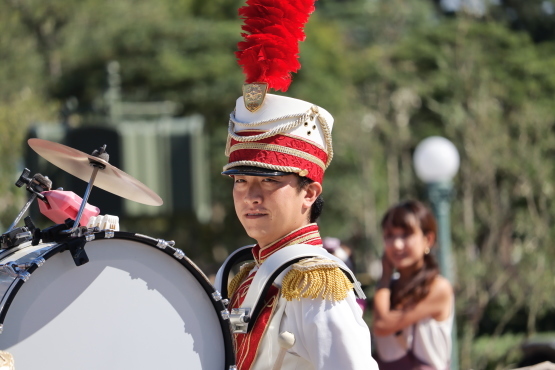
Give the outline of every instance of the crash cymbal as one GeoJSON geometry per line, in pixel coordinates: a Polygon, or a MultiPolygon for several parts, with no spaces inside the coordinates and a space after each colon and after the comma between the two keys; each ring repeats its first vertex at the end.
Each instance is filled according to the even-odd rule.
{"type": "Polygon", "coordinates": [[[102,164],[106,167],[98,172],[93,185],[111,193],[130,200],[147,205],[158,206],[163,205],[163,200],[154,192],[145,185],[136,179],[105,161],[99,158],[61,144],[41,139],[34,138],[28,140],[29,146],[38,154],[49,162],[72,175],[88,183],[94,168],[90,164],[89,159],[93,160],[102,164]]]}

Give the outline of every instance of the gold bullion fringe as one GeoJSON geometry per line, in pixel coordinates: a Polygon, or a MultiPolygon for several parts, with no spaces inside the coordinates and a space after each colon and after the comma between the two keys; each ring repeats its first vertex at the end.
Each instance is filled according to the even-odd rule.
{"type": "Polygon", "coordinates": [[[353,285],[337,265],[333,266],[329,263],[321,265],[315,265],[308,267],[294,265],[292,269],[287,273],[282,282],[282,296],[289,301],[295,299],[300,300],[300,298],[309,298],[314,299],[320,297],[327,300],[336,301],[344,300],[347,296],[348,292],[353,289],[353,285]]]}
{"type": "Polygon", "coordinates": [[[241,266],[239,271],[228,284],[228,297],[232,297],[234,293],[256,264],[255,262],[250,262],[242,265],[241,266]]]}

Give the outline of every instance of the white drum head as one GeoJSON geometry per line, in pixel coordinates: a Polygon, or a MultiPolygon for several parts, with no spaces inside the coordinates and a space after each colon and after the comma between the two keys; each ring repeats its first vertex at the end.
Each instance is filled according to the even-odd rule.
{"type": "Polygon", "coordinates": [[[134,241],[109,239],[90,242],[84,247],[91,261],[77,268],[69,252],[54,255],[35,271],[14,297],[4,322],[4,330],[0,337],[0,348],[8,351],[14,356],[16,369],[21,370],[54,369],[58,370],[141,369],[225,369],[225,346],[219,318],[210,297],[195,277],[176,260],[153,247],[134,241]]]}

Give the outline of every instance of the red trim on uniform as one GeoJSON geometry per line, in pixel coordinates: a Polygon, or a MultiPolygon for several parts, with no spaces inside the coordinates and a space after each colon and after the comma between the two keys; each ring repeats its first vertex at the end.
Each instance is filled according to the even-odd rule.
{"type": "MultiPolygon", "coordinates": [[[[250,370],[256,358],[261,341],[267,326],[271,319],[273,311],[279,299],[279,289],[272,284],[265,298],[265,304],[258,317],[251,331],[245,334],[234,334],[235,344],[236,361],[238,370],[250,370]]],[[[302,240],[302,244],[321,245],[322,241],[319,234],[318,226],[315,224],[311,224],[294,231],[282,238],[261,249],[258,243],[252,250],[255,260],[260,263],[277,251],[290,245],[299,244],[296,240],[307,238],[307,240],[302,240]]],[[[256,271],[250,274],[240,285],[231,298],[230,303],[230,308],[239,308],[242,304],[245,298],[256,273],[256,271]]]]}
{"type": "MultiPolygon", "coordinates": [[[[272,285],[269,290],[266,296],[264,305],[257,319],[255,324],[250,332],[245,334],[234,334],[234,341],[236,357],[236,362],[238,370],[250,370],[255,359],[264,333],[271,319],[274,307],[277,305],[280,290],[276,286],[272,285]]],[[[233,296],[231,302],[232,308],[240,307],[246,295],[255,274],[252,274],[248,279],[244,281],[233,296]]]]}
{"type": "Polygon", "coordinates": [[[258,263],[262,263],[266,259],[274,253],[286,246],[290,245],[290,242],[303,236],[315,233],[314,238],[302,243],[305,244],[318,245],[323,243],[318,232],[319,229],[317,224],[310,224],[292,232],[275,242],[263,248],[262,248],[257,244],[252,250],[253,255],[255,259],[258,263]]]}

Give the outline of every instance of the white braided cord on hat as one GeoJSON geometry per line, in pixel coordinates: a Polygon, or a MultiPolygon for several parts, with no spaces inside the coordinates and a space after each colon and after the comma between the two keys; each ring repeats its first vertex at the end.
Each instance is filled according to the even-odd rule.
{"type": "MultiPolygon", "coordinates": [[[[270,123],[297,117],[298,118],[302,118],[308,116],[310,113],[310,109],[308,112],[300,114],[300,113],[296,114],[292,114],[286,115],[279,117],[266,120],[247,123],[237,121],[234,116],[235,116],[235,111],[230,114],[230,120],[235,124],[239,123],[240,124],[247,127],[255,127],[264,125],[270,123]]],[[[292,128],[301,124],[296,124],[295,120],[294,122],[285,123],[285,125],[293,124],[292,128]]],[[[275,128],[279,128],[279,126],[275,128]]]]}
{"type": "Polygon", "coordinates": [[[326,164],[326,170],[333,158],[334,154],[333,150],[331,132],[329,128],[329,126],[326,120],[323,116],[318,114],[318,118],[321,124],[322,129],[324,132],[324,137],[326,141],[326,145],[328,149],[328,156],[326,164]]]}
{"type": "Polygon", "coordinates": [[[243,160],[234,162],[228,164],[223,167],[223,172],[231,168],[238,166],[251,166],[264,168],[269,169],[276,171],[290,173],[301,173],[302,169],[295,167],[283,166],[275,165],[254,161],[243,160]]]}
{"type": "MultiPolygon", "coordinates": [[[[249,142],[261,140],[279,134],[283,133],[296,128],[303,124],[312,113],[318,118],[323,131],[327,149],[327,155],[328,155],[325,167],[327,169],[333,157],[333,150],[331,132],[325,118],[318,113],[318,106],[312,106],[310,110],[302,114],[295,114],[287,115],[267,120],[248,123],[238,122],[235,118],[235,112],[231,112],[228,129],[228,136],[226,146],[225,155],[229,158],[230,150],[231,138],[240,142],[249,142]],[[296,117],[298,118],[294,121],[281,124],[270,130],[257,135],[247,136],[243,136],[237,135],[234,131],[235,125],[239,123],[240,124],[247,127],[255,127],[296,117]]],[[[256,163],[255,166],[261,167],[261,162],[247,161],[241,161],[256,163]]],[[[278,166],[276,167],[291,168],[295,167],[291,167],[278,166]]],[[[284,172],[297,172],[295,171],[281,171],[284,172]]],[[[240,162],[234,162],[235,165],[240,162]]]]}
{"type": "MultiPolygon", "coordinates": [[[[236,121],[234,115],[234,111],[230,115],[228,130],[228,142],[230,138],[232,138],[240,142],[249,142],[261,140],[287,131],[296,128],[306,121],[308,117],[308,113],[282,116],[274,119],[267,120],[249,123],[244,123],[236,121]],[[298,117],[295,121],[283,123],[270,130],[257,135],[245,136],[237,135],[234,131],[235,125],[239,123],[248,127],[252,127],[261,126],[270,123],[292,118],[298,117]]],[[[226,156],[229,156],[229,147],[226,147],[226,156]]]]}

